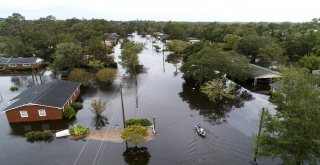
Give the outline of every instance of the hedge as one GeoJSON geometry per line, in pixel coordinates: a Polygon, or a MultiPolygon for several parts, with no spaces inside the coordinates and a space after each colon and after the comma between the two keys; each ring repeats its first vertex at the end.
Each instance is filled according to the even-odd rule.
{"type": "Polygon", "coordinates": [[[25,135],[25,136],[27,139],[28,140],[45,140],[51,138],[53,136],[53,132],[49,130],[46,130],[42,131],[35,131],[27,132],[25,135]]]}
{"type": "Polygon", "coordinates": [[[150,126],[152,125],[150,121],[149,120],[145,118],[139,119],[134,118],[132,119],[126,120],[125,122],[126,126],[138,125],[143,126],[150,126]]]}
{"type": "Polygon", "coordinates": [[[76,102],[71,105],[73,109],[77,111],[78,110],[82,109],[83,108],[83,104],[80,102],[76,102]]]}

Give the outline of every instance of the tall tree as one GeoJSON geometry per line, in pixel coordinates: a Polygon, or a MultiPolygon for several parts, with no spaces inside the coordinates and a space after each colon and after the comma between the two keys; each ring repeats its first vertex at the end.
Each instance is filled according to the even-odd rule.
{"type": "Polygon", "coordinates": [[[302,67],[307,68],[310,72],[311,74],[312,70],[319,70],[320,68],[320,57],[313,55],[307,55],[305,56],[301,59],[298,61],[298,65],[302,67]]]}
{"type": "Polygon", "coordinates": [[[314,83],[313,76],[308,74],[307,72],[291,68],[285,72],[284,71],[283,87],[278,91],[272,95],[272,101],[277,107],[276,114],[272,114],[268,111],[263,115],[262,131],[259,140],[255,139],[259,146],[258,151],[258,156],[263,157],[281,158],[284,164],[295,164],[299,165],[308,164],[315,164],[319,163],[320,151],[320,130],[319,128],[320,122],[319,118],[320,114],[320,90],[314,83]]]}
{"type": "Polygon", "coordinates": [[[181,53],[190,45],[188,42],[180,40],[171,40],[171,41],[166,43],[166,48],[167,46],[168,50],[173,52],[179,55],[181,53]]]}
{"type": "Polygon", "coordinates": [[[79,44],[66,42],[68,43],[61,43],[56,46],[56,51],[53,57],[54,59],[54,67],[57,69],[62,70],[66,70],[70,71],[74,68],[83,66],[85,63],[82,48],[79,44]]]}
{"type": "Polygon", "coordinates": [[[138,55],[144,48],[144,44],[142,43],[137,43],[133,41],[128,40],[124,40],[121,46],[121,50],[122,48],[120,59],[121,59],[121,63],[124,67],[130,71],[134,71],[136,70],[138,65],[139,65],[139,60],[138,55]]]}
{"type": "Polygon", "coordinates": [[[183,63],[181,70],[186,78],[195,80],[201,84],[205,82],[221,76],[225,74],[229,76],[234,79],[243,80],[247,79],[250,75],[252,71],[248,60],[243,56],[236,53],[232,51],[226,52],[218,48],[210,46],[211,47],[206,47],[197,53],[190,55],[189,56],[186,62],[183,63]]]}
{"type": "Polygon", "coordinates": [[[227,85],[226,84],[223,79],[215,79],[205,83],[200,89],[202,93],[204,93],[208,97],[210,101],[215,101],[220,100],[224,97],[229,99],[233,99],[236,97],[231,93],[235,88],[234,82],[227,85]]]}
{"type": "Polygon", "coordinates": [[[244,55],[250,58],[254,64],[259,52],[260,49],[265,47],[268,44],[272,42],[272,39],[268,37],[262,36],[252,35],[248,35],[250,36],[245,36],[241,38],[235,47],[235,50],[239,53],[244,55]]]}
{"type": "Polygon", "coordinates": [[[240,36],[232,34],[228,34],[223,38],[225,39],[223,39],[226,45],[225,44],[226,49],[230,50],[234,48],[237,43],[238,43],[241,38],[240,36]]]}
{"type": "Polygon", "coordinates": [[[90,55],[91,60],[97,60],[103,63],[104,66],[109,67],[115,66],[114,57],[110,54],[113,53],[112,47],[105,47],[103,43],[103,40],[99,39],[91,39],[88,43],[84,48],[84,54],[89,55],[90,55]]]}
{"type": "Polygon", "coordinates": [[[273,61],[279,64],[285,64],[288,58],[287,57],[284,53],[285,53],[285,49],[278,44],[274,42],[272,42],[259,50],[258,56],[257,56],[259,60],[258,64],[262,66],[267,67],[271,65],[273,61]]]}

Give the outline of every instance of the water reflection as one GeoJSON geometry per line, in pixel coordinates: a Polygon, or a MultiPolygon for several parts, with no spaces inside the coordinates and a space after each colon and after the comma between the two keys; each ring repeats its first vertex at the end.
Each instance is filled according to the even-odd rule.
{"type": "Polygon", "coordinates": [[[93,119],[93,124],[96,130],[99,130],[100,129],[108,124],[109,124],[107,117],[103,116],[99,115],[101,116],[95,116],[93,119]]]}
{"type": "Polygon", "coordinates": [[[144,147],[140,147],[134,146],[136,147],[130,147],[125,150],[123,154],[124,159],[127,164],[132,165],[145,165],[149,164],[149,159],[150,161],[151,156],[148,150],[148,148],[144,147]]]}
{"type": "Polygon", "coordinates": [[[166,62],[173,64],[175,68],[174,74],[175,76],[178,75],[178,65],[181,61],[182,57],[179,55],[171,53],[172,54],[167,55],[166,62]]]}
{"type": "Polygon", "coordinates": [[[100,88],[100,86],[98,85],[92,85],[88,87],[82,87],[81,90],[82,95],[81,93],[81,99],[85,100],[83,99],[88,98],[95,97],[98,92],[100,88]]]}
{"type": "Polygon", "coordinates": [[[48,121],[31,122],[23,123],[12,123],[10,124],[11,130],[10,134],[14,136],[24,136],[27,132],[32,131],[39,131],[48,130],[57,131],[61,130],[68,129],[68,126],[71,125],[74,120],[74,119],[72,120],[66,120],[48,121]]]}
{"type": "Polygon", "coordinates": [[[52,76],[54,75],[52,71],[50,70],[44,70],[40,72],[39,72],[36,74],[24,74],[6,75],[11,77],[11,82],[12,82],[14,86],[21,87],[29,87],[37,85],[41,85],[42,83],[46,83],[58,78],[57,76],[52,76]]]}
{"type": "Polygon", "coordinates": [[[183,101],[187,102],[189,105],[190,109],[194,110],[198,110],[200,115],[204,116],[206,120],[212,124],[221,124],[221,123],[226,121],[227,115],[227,113],[231,111],[234,107],[239,108],[243,106],[246,101],[249,101],[253,99],[253,97],[250,93],[245,90],[241,90],[243,89],[239,86],[236,86],[234,93],[236,97],[235,99],[230,99],[224,98],[217,102],[213,102],[208,99],[203,93],[201,93],[199,89],[194,87],[191,83],[183,83],[182,87],[183,91],[179,93],[179,94],[183,101]]]}

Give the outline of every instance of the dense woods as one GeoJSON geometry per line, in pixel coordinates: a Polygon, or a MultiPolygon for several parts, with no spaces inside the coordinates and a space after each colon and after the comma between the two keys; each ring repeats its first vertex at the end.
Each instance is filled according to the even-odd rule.
{"type": "Polygon", "coordinates": [[[130,21],[126,22],[112,21],[108,21],[101,19],[93,19],[89,20],[73,18],[64,20],[59,20],[52,16],[43,17],[36,20],[27,20],[20,14],[14,13],[10,16],[1,20],[0,25],[0,53],[10,56],[22,57],[37,56],[50,61],[54,60],[54,55],[62,43],[72,43],[82,47],[81,52],[92,55],[96,59],[106,58],[100,54],[110,54],[112,51],[101,43],[105,38],[107,33],[116,33],[123,37],[135,31],[142,35],[151,34],[154,32],[162,32],[168,35],[170,39],[186,40],[190,37],[196,38],[213,43],[217,43],[222,49],[229,50],[233,50],[250,58],[254,62],[260,63],[264,66],[269,65],[272,61],[276,61],[280,63],[291,62],[295,62],[301,59],[306,55],[320,55],[319,19],[313,19],[312,21],[303,23],[292,23],[288,22],[278,23],[220,23],[216,22],[212,23],[165,22],[145,21],[130,21]]]}

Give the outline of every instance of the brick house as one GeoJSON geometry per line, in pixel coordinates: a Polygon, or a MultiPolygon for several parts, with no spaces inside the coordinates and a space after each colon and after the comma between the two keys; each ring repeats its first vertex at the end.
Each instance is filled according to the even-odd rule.
{"type": "Polygon", "coordinates": [[[77,99],[80,94],[80,83],[78,83],[62,80],[57,80],[52,82],[32,87],[26,90],[14,98],[10,100],[11,104],[1,112],[6,113],[9,123],[22,122],[38,121],[51,120],[58,120],[63,118],[63,112],[66,106],[71,105],[77,99]]]}
{"type": "Polygon", "coordinates": [[[0,58],[0,68],[9,68],[26,67],[36,67],[40,66],[43,62],[43,59],[36,57],[28,57],[24,58],[0,58]]]}

